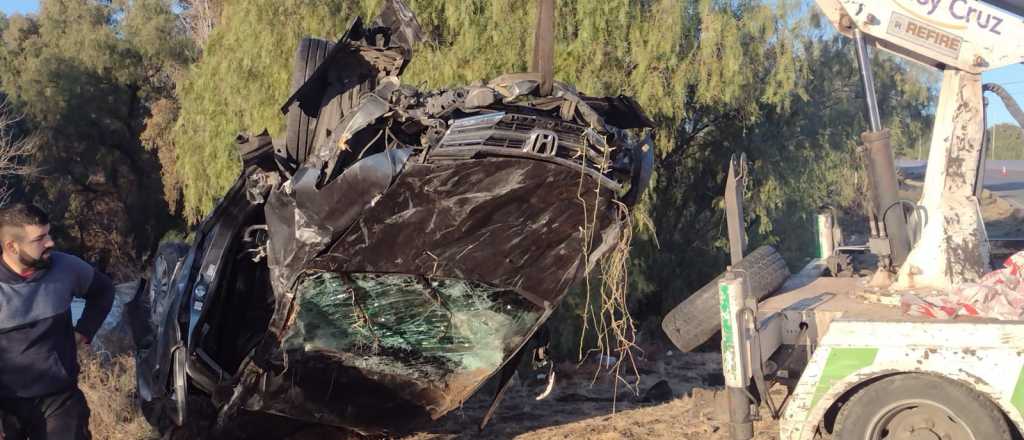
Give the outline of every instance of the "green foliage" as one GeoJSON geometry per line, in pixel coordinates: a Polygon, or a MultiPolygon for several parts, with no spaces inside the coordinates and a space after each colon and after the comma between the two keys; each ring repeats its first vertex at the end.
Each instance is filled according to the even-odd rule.
{"type": "Polygon", "coordinates": [[[366,11],[372,5],[333,0],[260,0],[258,1],[225,1],[221,25],[215,29],[205,49],[202,59],[191,67],[185,80],[179,84],[180,114],[172,134],[176,152],[177,180],[182,182],[185,214],[193,222],[205,215],[236,178],[240,170],[240,163],[234,148],[234,137],[241,132],[259,132],[266,127],[274,137],[282,134],[284,118],[279,109],[290,93],[289,87],[295,48],[302,37],[311,36],[335,40],[356,15],[373,16],[366,11]]]}
{"type": "Polygon", "coordinates": [[[190,62],[191,44],[181,28],[177,17],[173,12],[170,0],[119,0],[114,3],[124,10],[128,11],[119,28],[126,40],[131,42],[143,62],[140,66],[146,75],[170,75],[177,67],[190,62]]]}
{"type": "Polygon", "coordinates": [[[170,0],[142,0],[114,2],[67,0],[44,0],[37,16],[11,16],[4,31],[0,57],[0,87],[26,116],[27,125],[43,139],[37,158],[44,174],[31,182],[25,193],[47,208],[60,226],[57,231],[60,244],[83,254],[121,278],[130,275],[148,249],[172,222],[163,200],[150,194],[161,194],[158,163],[139,143],[139,134],[148,115],[149,101],[168,94],[167,81],[160,81],[166,65],[183,61],[185,40],[176,39],[170,0]],[[163,35],[153,34],[154,28],[163,35]]]}
{"type": "Polygon", "coordinates": [[[986,158],[989,160],[1024,160],[1024,133],[1021,128],[1015,124],[1007,123],[1000,123],[994,125],[986,130],[987,142],[987,153],[986,158]]]}
{"type": "MultiPolygon", "coordinates": [[[[761,244],[775,244],[795,269],[813,253],[813,217],[825,205],[848,210],[860,206],[863,181],[854,146],[865,126],[863,97],[851,45],[840,37],[822,38],[811,20],[795,20],[785,13],[769,14],[751,1],[741,9],[713,6],[698,10],[701,23],[724,21],[748,30],[746,35],[722,37],[713,31],[709,36],[726,41],[710,40],[726,67],[716,66],[711,58],[686,62],[685,71],[697,66],[696,73],[681,77],[689,86],[674,96],[669,88],[646,93],[640,97],[674,97],[665,102],[684,102],[682,109],[671,115],[664,104],[640,101],[663,125],[660,133],[670,133],[671,138],[659,144],[661,155],[655,187],[648,193],[648,210],[655,232],[635,242],[632,278],[640,316],[658,317],[723,270],[727,263],[723,192],[727,162],[730,155],[745,153],[751,162],[751,174],[746,193],[746,218],[751,249],[761,244]],[[730,73],[727,66],[742,66],[744,73],[730,73]],[[732,37],[742,40],[739,48],[733,48],[732,37]]],[[[931,127],[927,109],[932,94],[918,73],[887,57],[875,57],[874,66],[880,104],[885,126],[892,131],[895,145],[912,145],[931,127]]],[[[698,46],[696,54],[705,53],[705,32],[682,39],[698,46]]]]}
{"type": "Polygon", "coordinates": [[[404,82],[427,88],[436,88],[465,84],[472,81],[492,77],[502,73],[526,71],[532,43],[528,38],[531,33],[536,12],[534,3],[511,0],[473,0],[462,2],[420,1],[409,1],[409,6],[417,13],[417,17],[431,40],[417,48],[414,58],[403,78],[404,82]]]}

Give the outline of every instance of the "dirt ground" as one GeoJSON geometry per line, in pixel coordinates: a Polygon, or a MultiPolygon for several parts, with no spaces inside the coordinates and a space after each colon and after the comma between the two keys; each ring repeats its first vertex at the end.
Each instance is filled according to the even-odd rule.
{"type": "MultiPolygon", "coordinates": [[[[620,387],[618,396],[613,403],[614,385],[613,376],[601,371],[594,382],[595,363],[588,363],[579,368],[561,365],[562,376],[551,395],[538,402],[534,397],[544,389],[543,383],[525,383],[514,379],[503,400],[485,429],[480,431],[478,426],[490,403],[495,390],[486,388],[449,415],[413,434],[398,438],[402,440],[446,440],[491,439],[544,440],[567,439],[629,440],[638,439],[728,440],[728,428],[720,418],[722,413],[720,356],[716,353],[675,353],[655,361],[642,363],[639,394],[620,387]],[[653,387],[664,390],[663,379],[671,389],[671,395],[662,395],[658,402],[643,403],[647,390],[653,387]]],[[[289,440],[353,440],[360,437],[342,435],[331,430],[314,428],[289,437],[289,440]]],[[[778,431],[766,409],[762,409],[763,420],[755,423],[755,440],[778,440],[778,431]]],[[[636,377],[627,375],[627,380],[635,381],[636,377]]]]}
{"type": "MultiPolygon", "coordinates": [[[[482,438],[536,440],[575,439],[694,439],[711,440],[728,438],[728,429],[716,415],[716,395],[720,392],[722,383],[720,354],[714,353],[683,353],[666,351],[655,361],[642,363],[638,393],[621,387],[615,403],[613,376],[600,371],[595,382],[592,375],[598,366],[593,362],[562,376],[551,395],[544,400],[538,401],[533,398],[543,390],[543,384],[513,383],[484,432],[479,432],[477,426],[491,401],[494,392],[484,391],[425,431],[409,436],[404,440],[442,440],[482,438]],[[641,403],[648,390],[664,379],[671,390],[671,397],[663,394],[663,403],[641,403]]],[[[758,440],[778,439],[777,430],[769,420],[756,424],[758,440]]],[[[635,380],[635,376],[626,375],[627,380],[635,380]]]]}
{"type": "Polygon", "coordinates": [[[1011,201],[998,197],[986,190],[983,195],[980,201],[983,218],[985,222],[988,235],[991,238],[1015,238],[1024,237],[1024,209],[1011,201]]]}
{"type": "MultiPolygon", "coordinates": [[[[719,396],[722,388],[721,357],[716,353],[685,353],[663,350],[657,358],[638,362],[640,376],[639,393],[619,382],[619,391],[616,398],[614,375],[599,368],[596,362],[588,362],[579,367],[569,364],[559,364],[555,388],[547,398],[539,401],[534,398],[546,388],[542,380],[528,381],[514,379],[486,428],[482,432],[477,428],[494,396],[494,384],[488,384],[461,407],[434,423],[427,423],[411,434],[391,438],[411,440],[521,439],[526,440],[583,439],[617,440],[635,439],[728,440],[728,429],[721,418],[724,410],[719,396]],[[644,397],[654,397],[655,402],[644,402],[644,397]],[[653,387],[661,392],[648,392],[653,387]]],[[[360,436],[327,427],[283,427],[290,423],[288,419],[268,420],[251,420],[260,426],[255,432],[274,433],[270,438],[284,438],[289,440],[365,440],[360,436]]],[[[763,420],[755,423],[756,440],[778,440],[778,430],[766,410],[762,410],[763,420]]],[[[181,433],[172,439],[195,439],[202,435],[181,433]]],[[[635,383],[636,375],[622,374],[627,382],[635,383]]]]}

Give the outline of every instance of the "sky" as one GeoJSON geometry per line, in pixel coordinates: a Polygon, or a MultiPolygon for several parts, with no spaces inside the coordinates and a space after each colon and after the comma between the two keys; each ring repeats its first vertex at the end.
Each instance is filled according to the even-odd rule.
{"type": "Polygon", "coordinates": [[[16,13],[22,13],[22,14],[35,12],[38,8],[39,0],[0,0],[0,10],[5,14],[10,15],[16,13]]]}
{"type": "MultiPolygon", "coordinates": [[[[1024,65],[1017,64],[982,73],[983,82],[993,82],[1002,85],[1010,94],[1015,99],[1019,105],[1024,106],[1024,65]]],[[[988,114],[988,121],[989,125],[999,123],[1014,122],[999,97],[991,93],[986,93],[989,99],[988,114]]]]}
{"type": "MultiPolygon", "coordinates": [[[[993,70],[983,74],[983,82],[996,82],[1005,87],[1020,105],[1024,106],[1024,65],[1017,64],[993,70]]],[[[989,94],[988,121],[989,125],[1000,123],[1014,122],[1000,99],[993,94],[989,94]]],[[[32,13],[38,9],[39,0],[0,0],[0,11],[9,15],[15,13],[32,13]]]]}

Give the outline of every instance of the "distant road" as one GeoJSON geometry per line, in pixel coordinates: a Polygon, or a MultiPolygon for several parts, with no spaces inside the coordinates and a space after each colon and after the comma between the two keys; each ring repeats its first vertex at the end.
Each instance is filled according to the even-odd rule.
{"type": "Polygon", "coordinates": [[[1024,161],[992,161],[992,163],[987,164],[984,185],[985,188],[1005,198],[1014,202],[1020,207],[1024,207],[1024,161]],[[1003,173],[1003,167],[1005,167],[1005,176],[1003,173]]]}
{"type": "MultiPolygon", "coordinates": [[[[1002,197],[1015,203],[1020,207],[1024,207],[1024,160],[1001,160],[987,162],[984,178],[984,187],[1002,197]]],[[[897,166],[905,173],[912,176],[923,175],[926,169],[926,161],[897,160],[897,166]]]]}

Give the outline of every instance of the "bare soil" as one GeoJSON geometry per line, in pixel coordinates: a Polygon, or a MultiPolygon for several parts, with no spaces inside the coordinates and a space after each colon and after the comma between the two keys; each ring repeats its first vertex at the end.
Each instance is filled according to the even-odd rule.
{"type": "MultiPolygon", "coordinates": [[[[640,382],[638,387],[632,387],[638,377],[627,373],[633,368],[623,368],[618,381],[613,371],[599,367],[596,362],[587,362],[582,365],[560,364],[555,375],[560,378],[553,392],[544,400],[534,398],[544,389],[544,382],[514,379],[486,428],[482,432],[478,426],[492,401],[495,385],[489,384],[457,410],[416,432],[398,438],[402,440],[428,440],[509,439],[526,440],[593,439],[609,440],[644,439],[729,440],[728,428],[722,419],[725,409],[722,397],[721,357],[716,353],[682,353],[664,350],[658,358],[639,361],[640,382]],[[671,389],[671,395],[665,395],[657,402],[643,402],[647,390],[664,380],[671,389]]],[[[355,439],[359,436],[341,434],[326,428],[314,428],[289,437],[289,440],[326,440],[355,439]]],[[[762,420],[755,422],[755,440],[778,440],[777,424],[772,421],[767,407],[762,407],[762,420]]]]}
{"type": "Polygon", "coordinates": [[[980,201],[981,209],[989,238],[1017,238],[1024,237],[1024,209],[1014,202],[997,196],[985,190],[980,201]]]}
{"type": "MultiPolygon", "coordinates": [[[[502,439],[542,440],[567,439],[699,439],[703,440],[728,439],[728,429],[720,415],[723,408],[719,397],[722,380],[720,355],[716,353],[665,353],[659,359],[640,363],[639,393],[628,388],[611,373],[590,362],[571,370],[563,364],[560,376],[564,376],[550,397],[540,401],[534,399],[544,386],[521,382],[512,384],[500,406],[483,432],[479,431],[477,426],[490,403],[493,392],[480,392],[463,406],[424,431],[408,436],[405,440],[502,439]],[[647,390],[662,380],[666,380],[673,393],[669,401],[661,403],[641,403],[647,390]],[[619,383],[619,394],[615,394],[615,382],[619,383]]],[[[762,414],[766,420],[755,423],[757,440],[778,439],[777,429],[765,409],[762,414]]],[[[626,373],[623,369],[624,380],[635,382],[636,377],[626,373]]]]}

